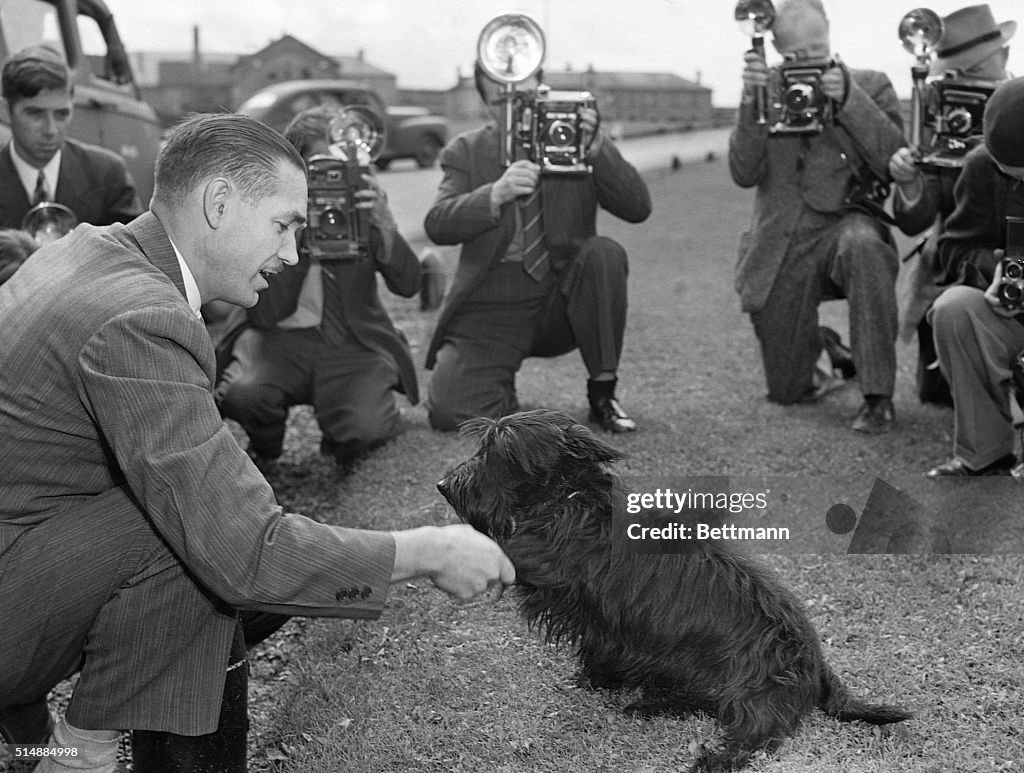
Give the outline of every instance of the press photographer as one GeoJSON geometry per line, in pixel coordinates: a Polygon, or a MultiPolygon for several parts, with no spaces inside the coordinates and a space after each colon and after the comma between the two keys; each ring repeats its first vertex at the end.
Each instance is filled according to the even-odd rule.
{"type": "Polygon", "coordinates": [[[616,385],[626,319],[628,266],[624,248],[595,232],[598,206],[631,223],[645,220],[651,211],[650,197],[644,182],[600,127],[596,99],[586,92],[554,92],[545,89],[540,72],[544,54],[543,32],[528,16],[506,15],[489,22],[479,38],[475,76],[478,92],[495,119],[493,124],[458,136],[439,157],[444,174],[436,200],[424,220],[428,236],[438,244],[462,244],[458,267],[427,354],[426,368],[434,370],[427,399],[431,426],[450,431],[468,417],[505,415],[519,409],[514,379],[525,357],[558,356],[578,347],[588,373],[587,392],[591,420],[611,432],[630,432],[637,426],[617,402],[616,385]]]}
{"type": "Polygon", "coordinates": [[[741,238],[736,284],[744,311],[750,314],[761,348],[769,399],[784,405],[818,400],[826,385],[815,381],[815,366],[824,347],[817,306],[824,300],[843,297],[849,302],[852,356],[864,400],[851,428],[872,434],[891,430],[895,421],[892,399],[895,376],[896,301],[894,287],[899,263],[881,206],[889,179],[887,161],[903,141],[899,102],[888,76],[878,71],[851,69],[831,52],[827,14],[819,0],[786,0],[775,9],[767,0],[741,0],[735,17],[755,18],[753,33],[772,33],[773,43],[784,62],[770,67],[758,41],[744,56],[743,89],[737,123],[730,139],[729,164],[733,180],[742,187],[757,187],[752,222],[741,238]]]}
{"type": "Polygon", "coordinates": [[[970,268],[963,273],[975,282],[948,287],[935,302],[930,315],[940,367],[951,385],[954,402],[954,431],[953,458],[926,473],[930,477],[1008,475],[1017,463],[1011,406],[1015,376],[1024,347],[1024,315],[1016,300],[1019,290],[1011,275],[1024,255],[1024,115],[1024,77],[1004,81],[988,100],[983,120],[984,142],[967,155],[955,189],[955,207],[938,242],[938,258],[946,265],[962,265],[970,268]]]}
{"type": "Polygon", "coordinates": [[[390,291],[408,298],[420,290],[421,263],[398,231],[385,194],[369,165],[384,140],[381,119],[365,108],[316,107],[298,114],[284,132],[309,166],[308,225],[301,235],[298,265],[273,277],[255,307],[247,311],[247,328],[236,337],[215,393],[222,414],[239,422],[250,437],[249,453],[263,471],[271,470],[281,453],[288,411],[292,405],[311,404],[322,433],[321,450],[344,467],[401,432],[403,422],[392,391],[402,391],[414,405],[418,400],[417,379],[407,342],[388,317],[377,292],[377,271],[383,276],[390,291]]]}
{"type": "Polygon", "coordinates": [[[916,332],[918,340],[917,389],[920,401],[952,406],[950,387],[940,371],[927,310],[947,285],[965,280],[963,272],[974,271],[967,266],[944,267],[937,259],[936,243],[954,206],[954,188],[968,151],[981,142],[983,106],[994,88],[1006,79],[1007,43],[1016,31],[1016,22],[1007,21],[997,24],[988,5],[974,5],[957,10],[941,19],[928,9],[916,9],[905,15],[899,30],[905,47],[918,58],[912,69],[914,88],[910,145],[899,149],[890,160],[889,169],[894,181],[893,212],[898,227],[907,235],[924,234],[903,261],[904,281],[900,283],[900,338],[908,343],[916,332]]]}

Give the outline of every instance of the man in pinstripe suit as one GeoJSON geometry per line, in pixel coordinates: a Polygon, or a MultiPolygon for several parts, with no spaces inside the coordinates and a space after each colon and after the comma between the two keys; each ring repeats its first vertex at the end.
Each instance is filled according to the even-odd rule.
{"type": "MultiPolygon", "coordinates": [[[[514,378],[527,356],[557,356],[578,348],[588,373],[587,390],[591,420],[611,432],[631,432],[637,426],[619,405],[615,391],[626,320],[628,262],[624,248],[613,240],[595,234],[598,207],[629,222],[641,222],[651,214],[651,202],[645,182],[599,127],[595,109],[582,109],[583,134],[590,137],[588,156],[594,171],[587,176],[541,175],[539,165],[522,157],[503,169],[500,161],[501,135],[495,124],[459,136],[441,153],[440,162],[445,173],[435,202],[425,218],[425,231],[437,244],[462,244],[458,267],[428,350],[426,367],[433,370],[427,404],[430,422],[436,429],[449,430],[473,416],[500,416],[519,409],[514,378]],[[530,239],[524,204],[539,191],[543,226],[537,239],[530,239]],[[531,269],[528,249],[533,244],[542,246],[541,272],[531,269]]],[[[477,89],[487,105],[494,105],[500,86],[487,78],[477,64],[477,89]]]]}
{"type": "MultiPolygon", "coordinates": [[[[511,565],[495,544],[467,526],[429,527],[389,533],[331,527],[282,510],[265,480],[223,424],[213,400],[214,351],[198,311],[202,302],[216,300],[252,307],[269,276],[297,262],[295,235],[307,215],[305,166],[292,146],[266,126],[242,116],[212,115],[189,118],[172,133],[158,159],[152,209],[127,225],[83,226],[36,252],[0,290],[0,505],[0,730],[9,742],[50,744],[79,747],[76,770],[113,771],[118,729],[132,729],[135,771],[240,771],[245,769],[245,670],[236,610],[313,616],[376,617],[381,613],[389,583],[408,577],[428,576],[443,590],[465,598],[515,576],[511,565]],[[80,675],[66,715],[51,728],[46,692],[76,670],[80,675]]],[[[45,758],[39,771],[61,770],[61,759],[45,758]]]]}

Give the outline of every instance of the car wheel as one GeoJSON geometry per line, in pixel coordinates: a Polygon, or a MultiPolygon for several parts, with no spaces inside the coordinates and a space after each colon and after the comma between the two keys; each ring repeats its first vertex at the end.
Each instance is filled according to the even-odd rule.
{"type": "Polygon", "coordinates": [[[374,163],[379,170],[384,171],[388,169],[391,163],[392,159],[388,158],[378,158],[374,163]]]}
{"type": "Polygon", "coordinates": [[[434,166],[436,162],[441,149],[441,144],[434,136],[425,136],[421,140],[415,154],[415,158],[416,162],[420,168],[429,168],[434,166]]]}

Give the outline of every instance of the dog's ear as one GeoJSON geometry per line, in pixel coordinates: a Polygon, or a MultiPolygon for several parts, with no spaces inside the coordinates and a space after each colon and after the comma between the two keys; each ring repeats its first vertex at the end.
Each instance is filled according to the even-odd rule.
{"type": "Polygon", "coordinates": [[[592,431],[583,425],[574,423],[564,429],[565,445],[564,451],[568,455],[578,460],[596,463],[609,463],[623,459],[623,454],[619,451],[594,435],[592,431]]]}

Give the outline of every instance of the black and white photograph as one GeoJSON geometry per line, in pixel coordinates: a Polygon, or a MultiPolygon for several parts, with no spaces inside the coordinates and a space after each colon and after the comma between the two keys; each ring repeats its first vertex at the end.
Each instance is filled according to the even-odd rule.
{"type": "Polygon", "coordinates": [[[0,773],[1010,773],[1024,770],[1024,36],[1020,0],[900,6],[888,0],[434,0],[176,0],[0,0],[0,773]]]}

